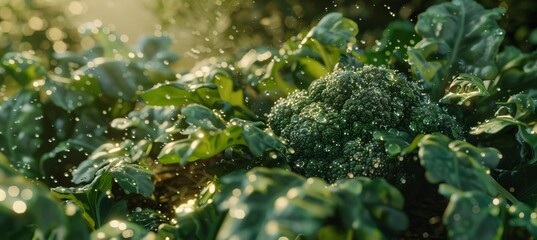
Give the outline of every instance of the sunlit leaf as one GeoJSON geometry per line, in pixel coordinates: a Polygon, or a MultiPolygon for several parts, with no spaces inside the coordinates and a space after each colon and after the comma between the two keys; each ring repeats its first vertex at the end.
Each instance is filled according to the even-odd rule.
{"type": "Polygon", "coordinates": [[[440,100],[440,102],[445,103],[453,103],[455,102],[460,105],[469,100],[473,98],[478,97],[489,96],[487,89],[480,78],[467,74],[461,74],[454,79],[449,87],[447,94],[443,96],[440,100]]]}
{"type": "Polygon", "coordinates": [[[248,147],[251,152],[256,156],[260,156],[265,152],[282,148],[283,144],[273,135],[258,128],[257,123],[238,119],[232,119],[226,124],[209,109],[200,105],[190,105],[183,109],[183,113],[186,117],[186,121],[190,123],[195,129],[189,133],[189,138],[171,142],[164,146],[159,155],[159,162],[164,163],[184,163],[203,159],[207,159],[221,153],[227,148],[240,145],[248,147]]]}
{"type": "Polygon", "coordinates": [[[200,128],[204,130],[211,131],[217,131],[225,128],[225,122],[221,119],[210,109],[201,105],[195,104],[190,104],[182,109],[181,112],[185,117],[185,121],[200,128]]]}
{"type": "Polygon", "coordinates": [[[1,66],[5,69],[6,73],[14,79],[21,87],[25,87],[34,80],[40,79],[47,75],[47,70],[42,60],[32,54],[27,52],[19,53],[14,52],[10,52],[3,55],[1,59],[1,66]]]}
{"type": "Polygon", "coordinates": [[[112,173],[114,179],[120,186],[126,194],[136,193],[141,195],[147,198],[149,198],[154,191],[155,187],[152,181],[152,172],[137,165],[133,164],[126,165],[121,165],[112,167],[109,171],[112,173]]]}
{"type": "Polygon", "coordinates": [[[227,239],[235,237],[247,239],[263,238],[268,239],[275,239],[284,236],[292,240],[299,236],[306,238],[317,238],[321,236],[345,236],[349,234],[358,238],[381,239],[388,238],[406,227],[406,217],[400,210],[403,205],[402,195],[383,180],[371,180],[362,178],[343,181],[336,185],[328,187],[324,181],[314,178],[306,179],[293,173],[280,169],[255,168],[247,173],[238,173],[226,176],[222,180],[222,188],[220,194],[216,196],[215,201],[219,210],[227,212],[221,226],[216,239],[227,239]],[[393,227],[394,222],[399,224],[393,227]]]}
{"type": "MultiPolygon", "coordinates": [[[[89,94],[83,91],[76,91],[72,80],[68,79],[54,78],[48,78],[44,86],[45,91],[51,101],[56,105],[69,112],[93,102],[95,98],[92,94],[89,94]]],[[[90,88],[90,86],[87,87],[90,88]]]]}
{"type": "Polygon", "coordinates": [[[122,217],[126,215],[127,209],[126,201],[115,201],[105,192],[109,192],[112,187],[113,181],[112,174],[106,173],[95,179],[89,184],[82,187],[68,187],[70,188],[61,187],[51,188],[52,195],[59,199],[72,201],[75,204],[81,209],[82,214],[88,225],[92,230],[103,225],[108,220],[118,217],[122,217]]]}
{"type": "Polygon", "coordinates": [[[326,15],[322,18],[316,26],[312,28],[305,38],[306,39],[311,37],[316,39],[325,45],[334,46],[339,48],[345,50],[348,44],[355,41],[354,37],[357,35],[359,30],[357,24],[353,21],[345,17],[340,13],[333,12],[326,15]]]}
{"type": "Polygon", "coordinates": [[[91,235],[92,239],[131,239],[135,240],[150,239],[156,239],[156,234],[136,224],[126,221],[116,220],[112,220],[107,223],[101,227],[95,230],[91,235]]]}
{"type": "Polygon", "coordinates": [[[218,86],[212,84],[186,85],[178,83],[170,83],[161,86],[157,86],[147,91],[144,92],[140,95],[147,105],[162,106],[181,106],[193,103],[212,105],[218,98],[218,86]]]}
{"type": "Polygon", "coordinates": [[[146,153],[149,146],[147,142],[142,141],[136,144],[130,141],[125,141],[117,145],[112,143],[104,144],[98,148],[84,161],[73,171],[73,182],[77,184],[87,182],[93,182],[104,175],[109,173],[120,186],[126,194],[136,193],[148,198],[154,192],[154,186],[151,180],[152,173],[135,163],[138,159],[146,153]]]}

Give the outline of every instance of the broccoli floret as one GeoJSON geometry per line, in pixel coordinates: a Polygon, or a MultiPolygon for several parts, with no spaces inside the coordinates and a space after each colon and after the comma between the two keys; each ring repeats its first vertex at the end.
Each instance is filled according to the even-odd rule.
{"type": "Polygon", "coordinates": [[[386,153],[383,142],[373,139],[373,133],[378,130],[396,129],[413,135],[440,132],[458,140],[462,137],[462,130],[456,121],[437,105],[430,102],[415,83],[406,80],[405,76],[392,70],[370,66],[366,66],[356,69],[340,69],[312,83],[307,90],[296,91],[285,98],[278,100],[269,115],[268,123],[274,132],[286,140],[289,149],[288,160],[293,170],[307,177],[320,177],[330,182],[355,176],[382,177],[399,187],[415,179],[420,165],[411,157],[391,157],[386,153]]]}

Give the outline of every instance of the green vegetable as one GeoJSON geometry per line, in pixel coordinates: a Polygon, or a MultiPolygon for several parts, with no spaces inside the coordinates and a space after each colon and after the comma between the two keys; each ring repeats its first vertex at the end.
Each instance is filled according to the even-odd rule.
{"type": "Polygon", "coordinates": [[[413,136],[426,133],[441,132],[458,139],[462,138],[462,131],[458,123],[436,104],[430,102],[426,96],[422,95],[418,86],[393,70],[370,66],[359,68],[339,69],[328,75],[313,82],[307,90],[294,92],[286,98],[280,99],[271,110],[268,121],[271,128],[287,141],[289,163],[294,171],[309,177],[316,176],[331,182],[341,179],[356,176],[383,177],[398,186],[409,184],[420,172],[415,170],[416,163],[411,159],[400,159],[389,156],[384,150],[384,146],[380,141],[373,139],[373,132],[395,128],[407,132],[413,136]]]}
{"type": "Polygon", "coordinates": [[[329,186],[322,179],[304,177],[282,169],[255,168],[247,172],[236,172],[222,178],[220,182],[221,187],[219,192],[214,193],[215,184],[211,186],[214,196],[209,202],[200,201],[196,204],[186,204],[178,207],[176,219],[179,224],[175,226],[164,226],[161,234],[179,239],[277,239],[284,237],[291,239],[391,239],[408,226],[408,220],[402,210],[404,203],[401,193],[382,179],[371,180],[364,177],[341,181],[329,186]]]}

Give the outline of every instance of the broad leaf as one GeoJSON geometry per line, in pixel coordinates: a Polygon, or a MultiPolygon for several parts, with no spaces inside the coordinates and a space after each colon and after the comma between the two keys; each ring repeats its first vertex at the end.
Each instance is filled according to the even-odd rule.
{"type": "Polygon", "coordinates": [[[305,39],[312,38],[316,39],[324,45],[333,46],[338,48],[342,50],[346,50],[348,44],[354,42],[359,30],[357,24],[353,21],[347,18],[343,17],[343,14],[334,12],[326,15],[322,18],[316,26],[312,28],[306,36],[305,39]]]}
{"type": "Polygon", "coordinates": [[[343,181],[329,187],[324,181],[314,178],[306,179],[300,176],[282,169],[255,168],[247,173],[235,173],[222,178],[222,188],[220,193],[216,195],[215,202],[219,211],[227,212],[218,232],[216,239],[229,239],[235,237],[242,239],[276,239],[280,237],[313,239],[325,237],[334,237],[353,236],[357,238],[366,237],[370,239],[382,239],[395,237],[398,232],[406,227],[407,220],[401,209],[403,205],[402,195],[398,191],[383,180],[370,180],[366,178],[362,178],[343,181]]]}
{"type": "Polygon", "coordinates": [[[61,187],[52,188],[51,191],[52,195],[59,199],[72,201],[75,204],[81,209],[82,214],[88,225],[92,230],[103,225],[108,220],[119,217],[124,217],[127,212],[127,205],[125,201],[121,201],[117,202],[110,198],[110,196],[105,192],[109,192],[112,187],[113,180],[111,173],[106,173],[97,178],[95,178],[93,182],[83,187],[73,187],[69,188],[61,187]]]}
{"type": "Polygon", "coordinates": [[[83,106],[90,104],[94,101],[96,93],[101,91],[98,84],[89,84],[84,90],[88,89],[89,94],[85,91],[77,91],[76,86],[76,81],[74,80],[56,77],[52,78],[48,78],[44,86],[45,93],[48,95],[50,100],[57,106],[69,112],[70,112],[83,106]],[[89,90],[93,87],[93,91],[89,90]]]}
{"type": "Polygon", "coordinates": [[[8,76],[11,76],[21,87],[25,88],[28,84],[34,80],[40,79],[47,75],[47,70],[42,60],[36,57],[32,54],[28,52],[18,53],[14,52],[10,52],[3,55],[1,60],[1,64],[5,70],[8,76]]]}
{"type": "Polygon", "coordinates": [[[498,197],[492,197],[482,192],[476,191],[469,191],[465,192],[446,184],[440,184],[439,193],[451,199],[446,209],[443,218],[443,222],[447,228],[448,236],[453,239],[492,239],[531,238],[537,236],[537,212],[522,202],[513,202],[509,204],[504,198],[498,197]]]}
{"type": "Polygon", "coordinates": [[[253,83],[254,87],[261,91],[263,95],[270,97],[274,101],[281,97],[290,93],[299,88],[303,89],[308,87],[311,82],[334,70],[341,57],[347,55],[355,42],[355,37],[358,32],[358,27],[355,22],[345,17],[340,13],[330,13],[321,19],[318,24],[311,29],[305,36],[300,35],[287,41],[277,54],[272,57],[270,62],[266,67],[265,75],[260,80],[253,83]]]}
{"type": "Polygon", "coordinates": [[[383,32],[382,37],[376,45],[370,49],[366,49],[364,53],[365,61],[366,63],[378,66],[384,65],[391,66],[397,69],[400,69],[405,72],[410,68],[407,62],[407,51],[410,47],[415,45],[421,38],[415,33],[413,23],[406,21],[395,21],[388,24],[383,32]]]}
{"type": "Polygon", "coordinates": [[[174,136],[183,130],[178,125],[180,118],[180,111],[172,107],[155,107],[147,106],[142,109],[130,112],[125,118],[117,118],[112,121],[110,125],[114,128],[122,130],[128,130],[132,139],[146,139],[155,142],[161,142],[166,143],[174,140],[174,136]]]}
{"type": "Polygon", "coordinates": [[[185,117],[185,121],[191,124],[204,130],[211,131],[217,131],[226,128],[224,121],[219,117],[210,109],[206,107],[196,104],[190,104],[182,109],[181,112],[185,117]]]}
{"type": "Polygon", "coordinates": [[[141,98],[145,101],[146,104],[156,106],[182,106],[193,103],[196,103],[210,106],[219,98],[218,93],[218,86],[211,84],[187,85],[179,83],[171,83],[159,86],[158,86],[146,91],[141,94],[141,98]]]}
{"type": "Polygon", "coordinates": [[[85,66],[77,71],[75,77],[81,79],[81,81],[92,81],[86,79],[94,79],[98,81],[103,93],[108,96],[118,99],[129,100],[131,101],[135,99],[139,87],[145,87],[145,78],[138,75],[130,69],[129,65],[126,61],[112,60],[106,60],[99,58],[94,60],[91,64],[85,66]]]}
{"type": "Polygon", "coordinates": [[[107,223],[101,227],[92,232],[91,237],[93,239],[130,239],[135,240],[152,239],[156,239],[156,234],[136,224],[126,221],[116,220],[112,220],[107,223]]]}
{"type": "Polygon", "coordinates": [[[85,182],[92,182],[104,175],[109,173],[120,186],[126,194],[136,193],[148,198],[154,192],[154,186],[151,180],[152,173],[135,163],[148,151],[149,146],[147,141],[141,141],[136,144],[128,140],[116,145],[111,143],[102,145],[97,149],[73,171],[73,182],[78,184],[85,182]]]}
{"type": "Polygon", "coordinates": [[[277,150],[284,146],[277,137],[268,132],[258,128],[259,123],[247,121],[235,118],[226,123],[211,110],[200,105],[193,104],[184,108],[182,112],[185,116],[185,120],[192,125],[187,139],[183,139],[166,144],[159,155],[159,162],[165,164],[178,162],[182,164],[203,159],[207,159],[215,156],[221,153],[226,149],[231,147],[240,145],[248,147],[252,154],[259,156],[268,151],[277,150]]]}
{"type": "Polygon", "coordinates": [[[154,210],[150,208],[145,208],[143,209],[138,209],[128,214],[127,217],[130,222],[137,224],[143,227],[148,230],[156,232],[159,231],[159,236],[163,236],[160,234],[159,227],[162,224],[168,222],[167,217],[159,211],[154,210]]]}
{"type": "Polygon", "coordinates": [[[434,184],[443,182],[465,191],[475,190],[483,192],[495,197],[498,192],[497,184],[488,173],[489,169],[485,166],[493,167],[497,165],[501,156],[498,150],[491,148],[480,148],[462,141],[453,141],[444,135],[438,134],[430,134],[423,137],[419,144],[419,156],[421,165],[425,168],[427,180],[434,184]]]}
{"type": "Polygon", "coordinates": [[[75,205],[71,204],[62,205],[50,195],[49,189],[37,182],[30,181],[15,172],[2,162],[0,172],[0,238],[5,239],[65,239],[74,237],[76,234],[79,239],[88,239],[88,229],[84,222],[79,210],[75,205]]]}
{"type": "Polygon", "coordinates": [[[38,92],[29,90],[22,90],[16,95],[0,105],[0,137],[0,150],[10,161],[15,167],[26,175],[34,177],[39,175],[39,169],[33,155],[41,146],[42,142],[40,135],[44,133],[43,122],[43,112],[39,98],[38,92]]]}
{"type": "Polygon", "coordinates": [[[501,239],[504,229],[501,211],[503,206],[499,206],[500,199],[496,200],[498,204],[494,204],[491,197],[484,193],[479,191],[463,192],[455,190],[450,190],[444,189],[450,187],[443,184],[441,187],[442,192],[452,191],[449,204],[446,209],[443,218],[443,222],[447,228],[449,239],[501,239]]]}
{"type": "Polygon", "coordinates": [[[504,30],[499,27],[497,23],[504,11],[503,7],[487,10],[473,0],[453,0],[453,1],[432,6],[419,16],[416,26],[416,31],[423,39],[408,51],[409,59],[413,74],[418,78],[426,81],[433,100],[438,100],[443,96],[444,92],[454,76],[465,73],[473,75],[482,79],[492,79],[499,73],[495,63],[495,59],[504,36],[504,30]]]}
{"type": "Polygon", "coordinates": [[[453,103],[455,102],[460,105],[469,100],[476,97],[483,97],[490,96],[483,82],[480,78],[467,74],[461,74],[454,79],[449,87],[446,95],[440,99],[440,102],[445,103],[453,103]]]}
{"type": "Polygon", "coordinates": [[[179,224],[174,226],[175,225],[164,224],[159,228],[158,235],[165,238],[168,237],[172,239],[196,240],[211,239],[215,239],[217,233],[221,224],[221,221],[226,214],[217,211],[215,204],[204,205],[200,207],[188,206],[181,205],[177,208],[176,219],[179,224]]]}

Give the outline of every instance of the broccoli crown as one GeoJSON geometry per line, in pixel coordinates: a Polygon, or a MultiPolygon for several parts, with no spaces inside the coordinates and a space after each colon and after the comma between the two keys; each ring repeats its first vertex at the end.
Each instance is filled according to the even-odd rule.
{"type": "Polygon", "coordinates": [[[286,140],[289,149],[288,160],[293,170],[308,177],[320,177],[330,182],[359,175],[373,177],[383,177],[396,185],[405,184],[414,178],[416,161],[411,158],[389,157],[382,142],[373,139],[373,133],[378,130],[387,130],[393,128],[414,135],[436,132],[440,132],[457,139],[462,138],[462,131],[457,122],[440,107],[430,101],[420,90],[417,84],[406,80],[405,76],[388,69],[371,66],[365,66],[357,69],[339,69],[313,82],[308,89],[294,92],[287,97],[278,100],[270,112],[268,122],[273,131],[286,140]]]}

